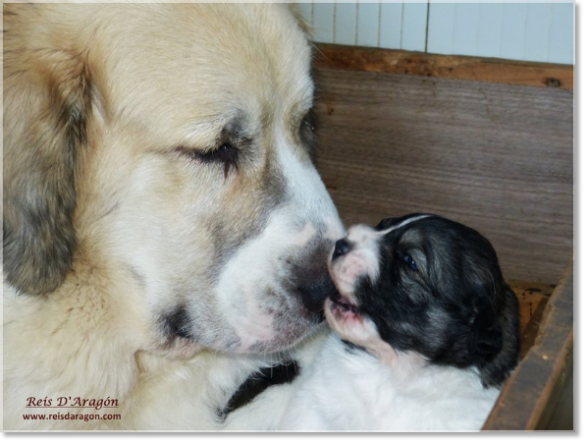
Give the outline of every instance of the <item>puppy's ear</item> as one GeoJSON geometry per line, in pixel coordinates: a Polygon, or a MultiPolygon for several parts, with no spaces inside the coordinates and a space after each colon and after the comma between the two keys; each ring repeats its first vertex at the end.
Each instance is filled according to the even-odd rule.
{"type": "Polygon", "coordinates": [[[4,79],[4,179],[3,260],[5,279],[21,291],[30,294],[40,294],[52,292],[60,285],[71,265],[75,241],[75,234],[72,221],[76,200],[74,180],[77,149],[84,143],[86,117],[90,104],[90,77],[82,56],[69,52],[39,48],[32,49],[19,46],[27,38],[11,36],[12,28],[5,34],[4,79]]]}
{"type": "Polygon", "coordinates": [[[392,217],[390,218],[386,218],[381,220],[375,227],[376,230],[383,230],[388,228],[394,224],[400,218],[396,217],[392,217]]]}
{"type": "Polygon", "coordinates": [[[477,315],[474,321],[469,345],[471,353],[479,359],[477,365],[479,369],[482,383],[485,387],[493,386],[498,387],[503,383],[519,361],[520,345],[519,314],[519,303],[516,295],[506,283],[502,282],[496,289],[496,293],[489,297],[480,296],[476,300],[477,315]]]}
{"type": "Polygon", "coordinates": [[[474,319],[472,323],[472,330],[469,339],[469,349],[472,354],[484,361],[490,361],[500,352],[503,346],[503,333],[494,304],[494,298],[488,285],[478,285],[474,295],[473,305],[474,319]]]}

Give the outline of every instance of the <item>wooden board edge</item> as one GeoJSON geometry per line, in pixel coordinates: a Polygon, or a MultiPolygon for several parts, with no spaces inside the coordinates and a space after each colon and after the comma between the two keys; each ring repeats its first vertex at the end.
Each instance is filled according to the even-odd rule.
{"type": "Polygon", "coordinates": [[[318,68],[343,69],[394,74],[406,74],[457,79],[530,86],[559,88],[574,91],[574,66],[569,65],[516,61],[501,59],[464,56],[440,55],[417,52],[319,43],[315,45],[314,66],[318,68]]]}
{"type": "Polygon", "coordinates": [[[574,336],[573,313],[573,259],[553,293],[544,313],[542,323],[535,344],[504,385],[495,405],[484,425],[483,430],[537,430],[546,418],[548,408],[556,404],[569,374],[573,371],[568,367],[573,361],[573,344],[574,336]]]}
{"type": "MultiPolygon", "coordinates": [[[[559,375],[556,380],[555,385],[552,387],[550,396],[541,414],[538,418],[535,428],[537,430],[548,430],[551,425],[554,414],[559,413],[558,409],[567,386],[573,386],[572,380],[573,374],[573,352],[568,352],[566,361],[563,364],[559,375]]],[[[570,399],[573,399],[573,391],[571,391],[565,395],[569,395],[570,399]]],[[[565,430],[573,430],[573,423],[571,428],[565,430]]],[[[564,417],[564,421],[566,421],[568,417],[564,417]]],[[[571,421],[573,422],[573,416],[571,421]]]]}

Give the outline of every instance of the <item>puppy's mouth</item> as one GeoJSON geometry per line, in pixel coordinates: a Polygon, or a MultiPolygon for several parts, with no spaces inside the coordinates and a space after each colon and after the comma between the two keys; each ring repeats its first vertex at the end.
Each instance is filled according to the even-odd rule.
{"type": "Polygon", "coordinates": [[[329,298],[330,303],[326,303],[326,310],[329,308],[335,316],[339,316],[346,317],[350,316],[355,317],[360,317],[360,309],[349,299],[339,293],[334,295],[329,298]]]}
{"type": "Polygon", "coordinates": [[[349,313],[357,315],[359,314],[359,308],[347,298],[338,293],[338,294],[330,297],[332,304],[332,308],[340,311],[343,313],[349,313]]]}

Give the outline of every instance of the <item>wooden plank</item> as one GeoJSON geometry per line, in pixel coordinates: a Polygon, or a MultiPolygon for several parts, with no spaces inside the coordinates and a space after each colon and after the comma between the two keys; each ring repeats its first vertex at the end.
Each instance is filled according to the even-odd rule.
{"type": "Polygon", "coordinates": [[[438,55],[406,51],[326,44],[317,44],[315,65],[320,68],[344,69],[368,72],[382,72],[392,74],[408,74],[432,77],[500,83],[515,85],[526,85],[574,90],[574,71],[572,65],[525,62],[500,59],[460,56],[438,55]]]}
{"type": "Polygon", "coordinates": [[[548,421],[545,421],[538,426],[539,429],[542,429],[558,431],[569,431],[574,430],[574,397],[573,362],[571,362],[572,369],[567,376],[567,382],[563,388],[558,402],[553,409],[548,421]]]}
{"type": "Polygon", "coordinates": [[[557,88],[540,88],[417,76],[328,69],[322,67],[316,70],[318,133],[319,143],[318,168],[346,224],[363,223],[375,224],[382,218],[414,212],[438,213],[474,227],[488,237],[496,248],[506,278],[545,283],[557,283],[573,247],[573,92],[557,88]]]}
{"type": "Polygon", "coordinates": [[[518,297],[520,306],[521,349],[521,358],[523,358],[534,344],[539,331],[545,308],[555,287],[554,285],[513,281],[510,281],[509,284],[518,297]]]}
{"type": "Polygon", "coordinates": [[[541,429],[551,420],[552,414],[559,401],[572,373],[573,363],[573,339],[574,335],[573,314],[573,262],[566,269],[563,277],[552,295],[544,313],[539,333],[533,346],[505,384],[500,396],[484,426],[483,430],[502,430],[541,429]]]}

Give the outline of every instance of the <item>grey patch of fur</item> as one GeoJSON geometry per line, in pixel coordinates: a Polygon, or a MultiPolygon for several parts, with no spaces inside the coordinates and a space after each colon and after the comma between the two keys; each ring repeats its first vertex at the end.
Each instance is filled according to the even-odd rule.
{"type": "MultiPolygon", "coordinates": [[[[85,142],[85,117],[79,103],[70,103],[71,98],[53,97],[52,114],[33,122],[33,127],[26,127],[27,134],[13,134],[5,138],[4,215],[3,225],[4,269],[7,281],[25,293],[34,294],[50,293],[60,285],[71,266],[75,242],[75,232],[72,221],[73,214],[76,204],[76,194],[74,181],[76,152],[79,146],[85,142]]],[[[5,126],[18,126],[10,121],[11,113],[7,112],[5,126]]],[[[32,115],[38,114],[38,110],[30,109],[32,115]]],[[[19,97],[17,92],[11,91],[13,96],[19,97]]],[[[31,100],[22,100],[22,103],[31,103],[31,100]]]]}
{"type": "MultiPolygon", "coordinates": [[[[234,328],[224,319],[212,288],[202,282],[200,287],[196,290],[185,283],[177,285],[173,290],[175,300],[178,305],[184,305],[188,317],[187,321],[189,325],[189,334],[195,341],[201,345],[212,349],[237,350],[241,343],[240,339],[234,328]]],[[[200,281],[195,275],[194,281],[200,281]]]]}
{"type": "Polygon", "coordinates": [[[129,268],[131,276],[134,280],[141,288],[145,288],[146,286],[146,280],[145,276],[138,271],[135,267],[131,267],[129,268]]]}
{"type": "Polygon", "coordinates": [[[270,165],[265,172],[265,179],[256,202],[254,217],[244,213],[241,218],[237,219],[224,220],[221,216],[212,217],[208,223],[210,234],[213,240],[214,248],[212,255],[210,270],[210,280],[216,284],[224,266],[236,251],[246,243],[261,235],[266,228],[270,217],[277,207],[286,203],[288,199],[286,192],[286,183],[278,166],[270,165]]]}

